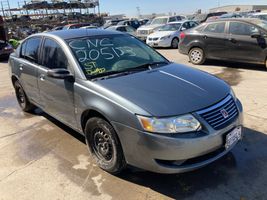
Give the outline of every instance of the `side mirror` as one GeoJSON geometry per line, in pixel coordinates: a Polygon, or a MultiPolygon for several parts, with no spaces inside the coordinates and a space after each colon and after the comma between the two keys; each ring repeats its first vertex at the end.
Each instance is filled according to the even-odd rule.
{"type": "Polygon", "coordinates": [[[67,80],[71,82],[75,82],[73,81],[75,80],[73,75],[71,74],[69,70],[60,68],[56,69],[54,69],[48,70],[47,75],[49,77],[57,79],[63,79],[67,80]]]}
{"type": "Polygon", "coordinates": [[[187,29],[185,27],[181,27],[181,31],[183,31],[187,29]]]}
{"type": "Polygon", "coordinates": [[[258,32],[254,33],[251,35],[251,38],[256,38],[257,39],[261,37],[261,34],[258,32]]]}

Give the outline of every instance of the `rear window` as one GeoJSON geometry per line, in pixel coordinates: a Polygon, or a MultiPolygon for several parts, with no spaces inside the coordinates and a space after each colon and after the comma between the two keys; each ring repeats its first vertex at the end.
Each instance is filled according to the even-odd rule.
{"type": "Polygon", "coordinates": [[[204,32],[215,33],[224,33],[225,29],[225,22],[221,22],[219,23],[214,23],[208,24],[204,30],[204,32]]]}

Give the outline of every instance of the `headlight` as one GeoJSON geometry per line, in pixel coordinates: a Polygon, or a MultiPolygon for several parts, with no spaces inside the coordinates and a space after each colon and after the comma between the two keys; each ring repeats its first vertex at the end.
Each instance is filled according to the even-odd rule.
{"type": "Polygon", "coordinates": [[[230,92],[230,94],[236,102],[237,98],[233,89],[231,87],[230,92]]]}
{"type": "Polygon", "coordinates": [[[191,114],[187,114],[179,117],[165,118],[157,118],[151,117],[137,116],[144,130],[149,132],[160,133],[182,133],[194,131],[198,130],[202,127],[201,126],[198,120],[194,118],[191,114]]]}
{"type": "Polygon", "coordinates": [[[160,38],[160,40],[163,40],[168,39],[172,36],[170,34],[169,36],[165,36],[160,38]]]}

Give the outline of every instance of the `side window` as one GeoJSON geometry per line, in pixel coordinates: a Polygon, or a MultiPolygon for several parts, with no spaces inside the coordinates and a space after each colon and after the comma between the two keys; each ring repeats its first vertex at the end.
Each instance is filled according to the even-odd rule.
{"type": "Polygon", "coordinates": [[[43,48],[43,66],[50,69],[64,68],[67,69],[68,63],[67,58],[65,54],[59,44],[53,40],[49,39],[45,39],[45,40],[43,48]]]}
{"type": "Polygon", "coordinates": [[[173,22],[177,21],[176,17],[170,17],[169,20],[169,22],[173,22]]]}
{"type": "Polygon", "coordinates": [[[259,31],[259,29],[252,25],[244,23],[238,22],[230,22],[229,31],[230,34],[237,35],[242,35],[249,36],[253,34],[254,33],[260,32],[259,31]]]}
{"type": "Polygon", "coordinates": [[[22,43],[21,48],[20,56],[21,58],[25,58],[25,54],[27,43],[27,41],[26,41],[22,43]]]}
{"type": "Polygon", "coordinates": [[[21,57],[31,62],[38,63],[39,63],[38,56],[38,51],[40,46],[41,40],[41,38],[37,37],[33,38],[30,38],[26,41],[23,44],[21,50],[21,57]]]}
{"type": "Polygon", "coordinates": [[[183,19],[179,16],[177,16],[177,21],[181,21],[183,19]]]}
{"type": "Polygon", "coordinates": [[[183,28],[188,29],[190,28],[189,22],[185,22],[182,26],[183,28]]]}
{"type": "Polygon", "coordinates": [[[204,32],[217,33],[224,33],[225,29],[225,22],[219,22],[221,23],[216,23],[208,24],[204,30],[204,32]]]}
{"type": "Polygon", "coordinates": [[[190,21],[189,24],[190,24],[190,28],[196,27],[197,25],[198,24],[192,21],[190,21]]]}
{"type": "Polygon", "coordinates": [[[125,27],[118,27],[117,30],[123,32],[127,32],[125,27]]]}

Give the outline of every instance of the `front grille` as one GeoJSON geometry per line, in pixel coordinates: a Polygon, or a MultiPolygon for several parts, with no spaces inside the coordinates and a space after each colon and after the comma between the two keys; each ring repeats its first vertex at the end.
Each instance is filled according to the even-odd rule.
{"type": "Polygon", "coordinates": [[[238,110],[236,105],[232,96],[228,95],[225,99],[213,106],[204,110],[197,112],[208,124],[216,130],[218,130],[224,128],[233,122],[238,116],[238,110]]]}

